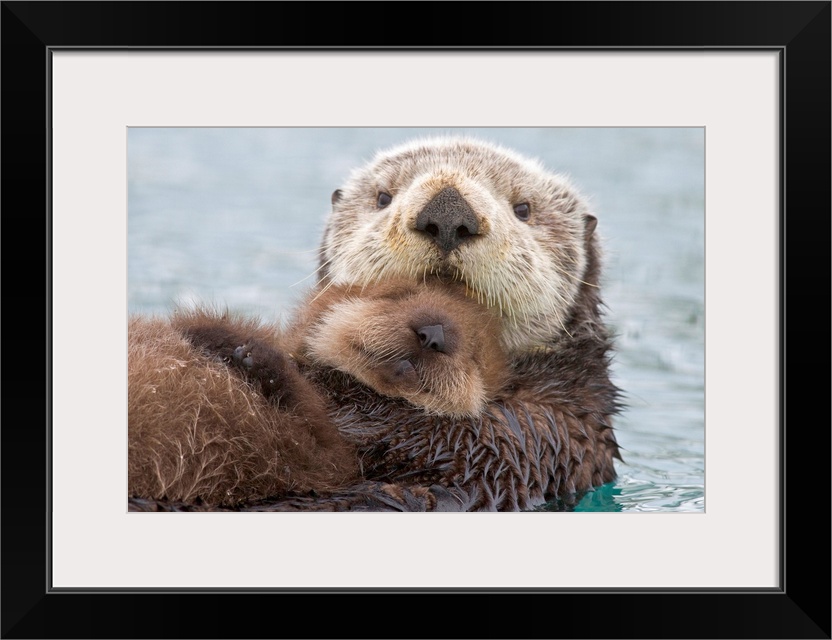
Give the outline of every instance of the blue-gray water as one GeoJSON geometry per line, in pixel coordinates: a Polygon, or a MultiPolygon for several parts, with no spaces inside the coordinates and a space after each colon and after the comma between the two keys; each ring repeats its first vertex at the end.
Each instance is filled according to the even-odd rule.
{"type": "Polygon", "coordinates": [[[167,314],[177,302],[213,302],[272,320],[282,316],[313,282],[317,248],[332,192],[341,185],[352,168],[370,159],[376,150],[425,134],[470,133],[540,159],[549,169],[567,174],[592,205],[606,252],[604,287],[608,321],[618,335],[613,374],[629,406],[615,423],[625,462],[618,465],[619,479],[584,497],[577,511],[704,511],[704,128],[395,129],[337,128],[130,128],[128,135],[128,311],[167,314]]]}

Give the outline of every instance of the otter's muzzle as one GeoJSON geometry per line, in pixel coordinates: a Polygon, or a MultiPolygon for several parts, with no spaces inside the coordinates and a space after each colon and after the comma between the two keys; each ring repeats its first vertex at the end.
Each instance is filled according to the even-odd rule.
{"type": "Polygon", "coordinates": [[[423,209],[416,218],[415,229],[426,235],[446,254],[470,238],[479,234],[479,226],[476,215],[473,210],[460,193],[454,187],[447,187],[437,193],[434,197],[423,209]]]}

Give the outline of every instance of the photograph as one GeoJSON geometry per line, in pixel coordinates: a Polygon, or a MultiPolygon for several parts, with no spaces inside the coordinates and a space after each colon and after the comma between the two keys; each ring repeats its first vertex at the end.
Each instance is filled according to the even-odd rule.
{"type": "Polygon", "coordinates": [[[693,512],[704,510],[704,270],[705,128],[171,128],[131,127],[128,132],[129,490],[130,510],[209,510],[592,511],[693,512]]]}

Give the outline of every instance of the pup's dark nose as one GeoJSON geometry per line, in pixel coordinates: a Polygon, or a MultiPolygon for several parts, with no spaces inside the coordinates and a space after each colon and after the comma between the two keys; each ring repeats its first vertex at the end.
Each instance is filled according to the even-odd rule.
{"type": "Polygon", "coordinates": [[[446,187],[435,196],[417,216],[415,226],[416,230],[427,235],[446,253],[457,247],[461,242],[479,234],[479,228],[476,215],[470,206],[456,189],[452,187],[446,187]]]}
{"type": "Polygon", "coordinates": [[[428,349],[432,349],[439,352],[444,352],[445,348],[445,339],[443,327],[440,323],[439,325],[431,325],[422,327],[416,331],[422,347],[428,349]]]}

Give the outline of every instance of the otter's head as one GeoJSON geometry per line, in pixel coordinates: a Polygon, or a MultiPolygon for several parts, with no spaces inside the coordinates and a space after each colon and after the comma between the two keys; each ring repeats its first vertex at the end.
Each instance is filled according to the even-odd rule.
{"type": "Polygon", "coordinates": [[[585,318],[577,318],[576,310],[595,305],[580,303],[581,290],[597,286],[597,249],[593,232],[596,220],[566,180],[543,169],[539,164],[500,147],[466,139],[439,139],[419,141],[381,153],[367,166],[354,172],[346,184],[332,195],[333,207],[321,245],[319,277],[323,284],[365,285],[395,277],[419,281],[431,279],[464,282],[468,296],[500,313],[502,326],[501,337],[506,350],[518,354],[550,343],[585,318]]]}
{"type": "Polygon", "coordinates": [[[495,330],[498,321],[488,309],[466,297],[461,287],[390,281],[380,285],[370,285],[362,290],[331,286],[311,304],[314,317],[304,335],[304,356],[322,364],[344,371],[383,395],[403,398],[431,413],[456,416],[476,415],[505,383],[508,364],[495,330]]]}

